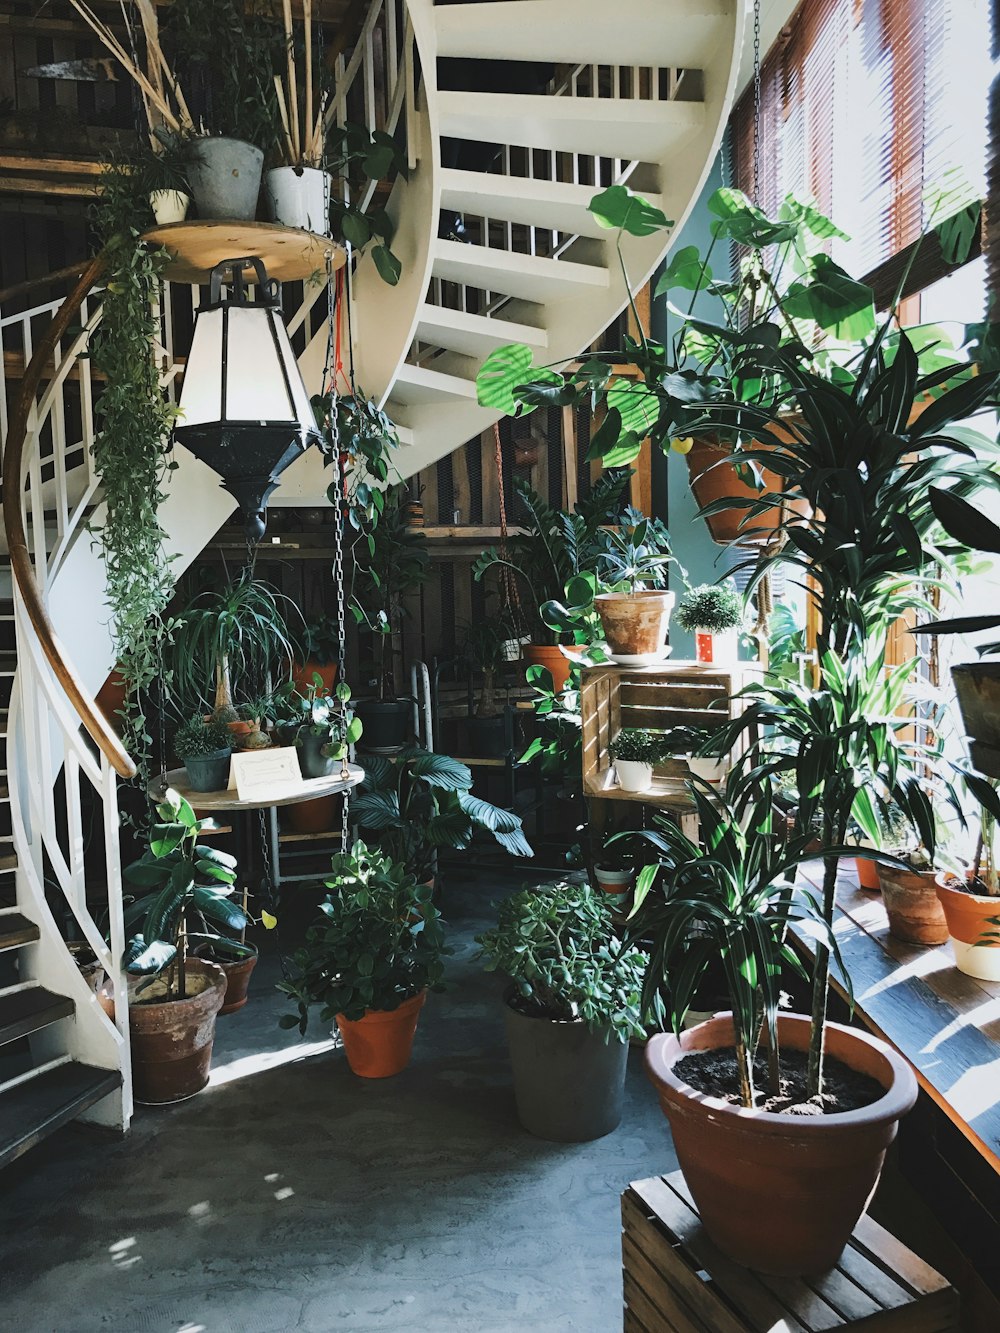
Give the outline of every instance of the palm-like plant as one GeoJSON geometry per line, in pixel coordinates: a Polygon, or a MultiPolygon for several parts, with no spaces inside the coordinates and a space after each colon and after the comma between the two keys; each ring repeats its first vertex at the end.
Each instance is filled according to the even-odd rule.
{"type": "Polygon", "coordinates": [[[469,845],[477,828],[490,832],[504,849],[514,856],[532,856],[532,850],[524,836],[520,819],[510,812],[472,795],[473,778],[469,767],[450,757],[429,752],[417,746],[408,746],[392,757],[366,756],[365,781],[352,803],[352,812],[373,843],[389,858],[404,865],[422,881],[432,876],[435,851],[439,848],[463,849],[469,845]]]}
{"type": "Polygon", "coordinates": [[[651,942],[650,961],[643,984],[643,1011],[670,1020],[678,1035],[707,969],[716,957],[722,961],[734,1024],[741,1105],[750,1109],[757,1104],[755,1060],[762,1037],[766,1034],[770,1093],[780,1093],[780,1052],[777,1023],[783,970],[806,976],[805,969],[786,938],[790,925],[805,921],[818,929],[833,951],[837,945],[816,900],[794,884],[796,868],[806,852],[808,835],[796,830],[787,833],[783,816],[773,803],[770,785],[733,777],[722,796],[692,789],[702,834],[702,845],[689,840],[673,822],[660,818],[657,829],[618,837],[645,838],[658,853],[657,861],[641,869],[628,928],[629,938],[651,942]]]}

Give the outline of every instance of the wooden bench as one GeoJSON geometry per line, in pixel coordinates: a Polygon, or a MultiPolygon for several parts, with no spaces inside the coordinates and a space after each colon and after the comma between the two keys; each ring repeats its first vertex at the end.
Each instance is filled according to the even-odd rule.
{"type": "Polygon", "coordinates": [[[776,1278],[746,1270],[721,1254],[704,1231],[681,1173],[632,1183],[622,1196],[624,1333],[816,1333],[820,1330],[861,1329],[875,1333],[946,1333],[959,1328],[959,1297],[947,1280],[866,1215],[861,1219],[835,1270],[813,1278],[776,1278]]]}

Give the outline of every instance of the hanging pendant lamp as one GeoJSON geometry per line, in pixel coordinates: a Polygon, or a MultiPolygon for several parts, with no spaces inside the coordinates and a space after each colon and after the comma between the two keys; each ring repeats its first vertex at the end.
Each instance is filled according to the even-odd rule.
{"type": "Polygon", "coordinates": [[[222,477],[222,486],[239,502],[248,541],[258,543],[266,528],[266,504],[282,472],[321,435],[281,315],[279,282],[268,279],[262,260],[252,257],[224,260],[211,271],[209,300],[197,312],[190,353],[181,389],[175,438],[222,477]],[[251,302],[244,274],[248,266],[255,270],[257,298],[251,302]],[[228,295],[221,295],[224,280],[228,295]]]}

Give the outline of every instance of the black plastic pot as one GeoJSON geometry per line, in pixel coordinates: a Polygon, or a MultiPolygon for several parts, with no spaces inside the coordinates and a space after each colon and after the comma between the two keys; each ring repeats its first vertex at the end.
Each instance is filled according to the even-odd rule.
{"type": "Polygon", "coordinates": [[[603,1034],[593,1034],[582,1021],[562,1021],[525,1016],[506,1004],[504,1010],[518,1116],[523,1127],[537,1137],[557,1142],[582,1142],[602,1137],[616,1129],[622,1118],[624,1086],[629,1046],[612,1035],[606,1042],[603,1034]]]}
{"type": "Polygon", "coordinates": [[[485,717],[470,717],[468,721],[470,744],[473,755],[480,758],[503,757],[507,752],[507,734],[505,717],[502,715],[485,717]]]}
{"type": "Polygon", "coordinates": [[[205,755],[182,757],[188,777],[189,786],[192,791],[203,792],[219,791],[226,787],[229,779],[229,766],[232,750],[226,748],[205,755]]]}
{"type": "Polygon", "coordinates": [[[304,779],[327,777],[332,774],[338,761],[324,755],[322,751],[329,741],[328,734],[317,735],[301,729],[294,742],[298,751],[300,770],[304,779]]]}
{"type": "Polygon", "coordinates": [[[952,667],[952,677],[966,733],[973,740],[994,749],[1000,748],[1000,662],[993,660],[959,664],[952,667]]]}
{"type": "Polygon", "coordinates": [[[374,753],[392,752],[403,747],[407,741],[412,705],[407,700],[358,700],[355,710],[363,725],[363,732],[360,744],[364,750],[374,753]]]}

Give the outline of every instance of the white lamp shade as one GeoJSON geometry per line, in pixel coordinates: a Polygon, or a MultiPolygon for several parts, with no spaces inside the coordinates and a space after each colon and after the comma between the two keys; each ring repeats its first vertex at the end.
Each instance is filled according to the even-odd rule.
{"type": "Polygon", "coordinates": [[[190,427],[216,423],[286,423],[305,432],[317,432],[314,414],[285,328],[278,311],[269,306],[221,304],[198,311],[179,403],[179,426],[190,427]]]}

